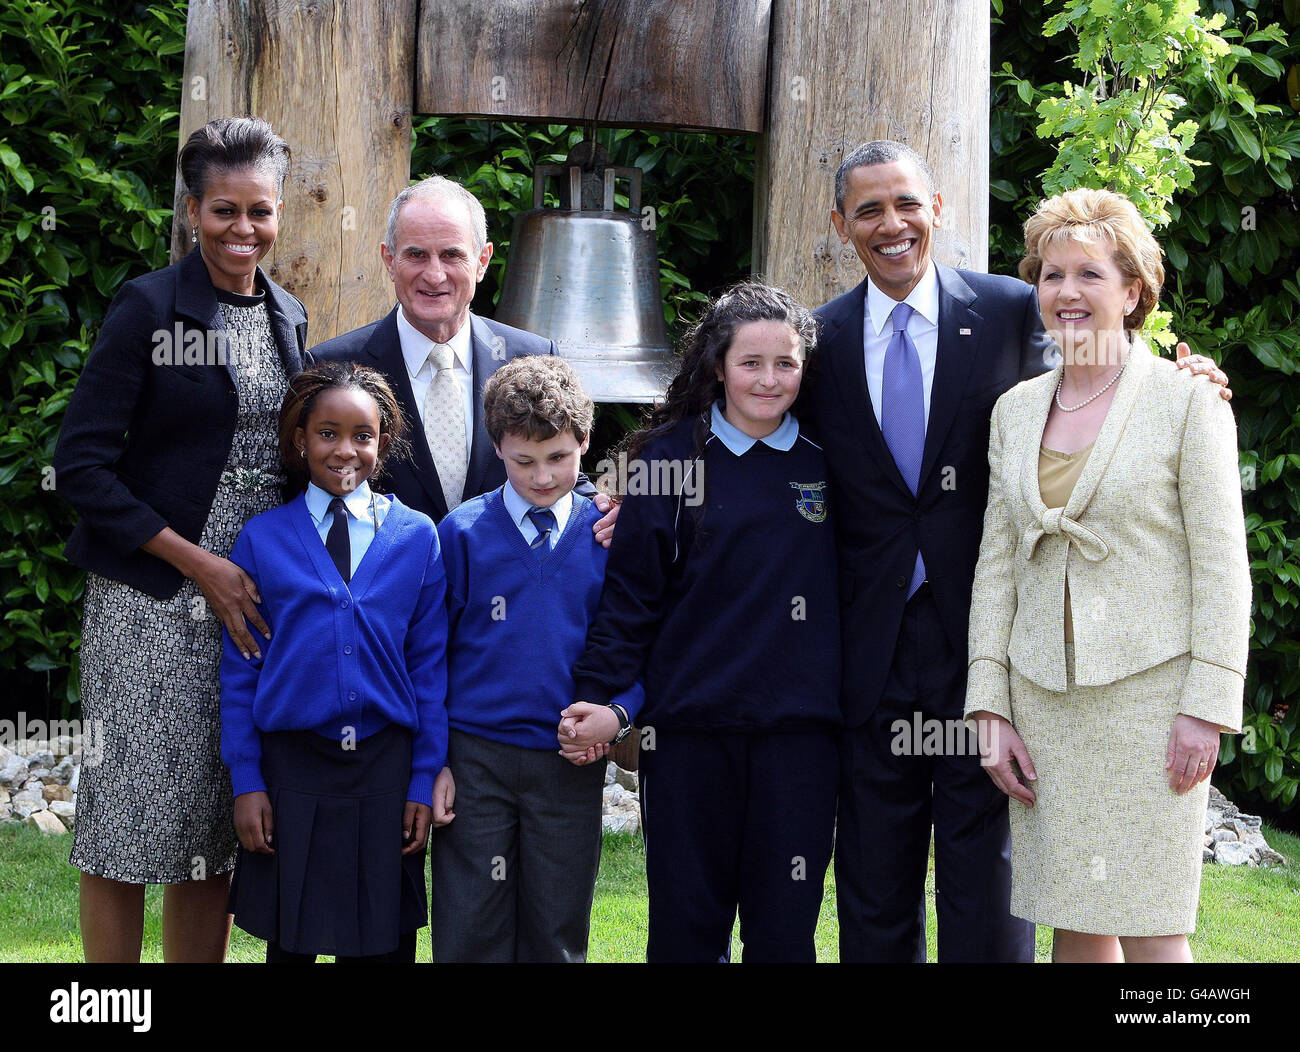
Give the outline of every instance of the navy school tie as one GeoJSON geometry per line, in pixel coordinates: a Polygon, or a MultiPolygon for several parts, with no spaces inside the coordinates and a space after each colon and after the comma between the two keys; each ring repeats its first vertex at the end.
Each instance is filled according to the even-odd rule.
{"type": "Polygon", "coordinates": [[[531,508],[526,514],[538,531],[537,537],[531,542],[530,547],[537,548],[545,545],[548,552],[553,546],[554,538],[557,528],[557,518],[550,509],[531,508]]]}
{"type": "Polygon", "coordinates": [[[336,496],[330,501],[329,510],[334,517],[326,538],[326,548],[344,582],[349,584],[351,575],[351,560],[348,516],[343,500],[336,496]]]}

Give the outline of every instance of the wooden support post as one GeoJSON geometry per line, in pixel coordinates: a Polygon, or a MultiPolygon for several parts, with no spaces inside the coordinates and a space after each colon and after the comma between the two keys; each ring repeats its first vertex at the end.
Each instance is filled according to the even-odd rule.
{"type": "Polygon", "coordinates": [[[754,253],[755,271],[790,290],[800,301],[817,306],[859,283],[865,273],[850,244],[841,246],[831,222],[834,174],[842,158],[858,144],[883,137],[911,144],[932,166],[945,206],[943,228],[935,234],[934,258],[954,266],[984,271],[987,265],[990,42],[988,0],[870,0],[849,4],[834,0],[774,0],[771,25],[772,44],[768,86],[768,129],[760,148],[757,168],[754,253]]]}
{"type": "MultiPolygon", "coordinates": [[[[188,10],[180,141],[212,118],[251,114],[265,118],[290,145],[292,156],[278,241],[262,265],[271,277],[305,302],[309,318],[312,345],[384,315],[395,301],[378,253],[390,200],[409,182],[416,15],[416,0],[386,0],[382,3],[351,3],[346,0],[192,0],[188,10]]],[[[173,231],[173,257],[178,258],[189,245],[178,178],[178,209],[173,231]]]]}

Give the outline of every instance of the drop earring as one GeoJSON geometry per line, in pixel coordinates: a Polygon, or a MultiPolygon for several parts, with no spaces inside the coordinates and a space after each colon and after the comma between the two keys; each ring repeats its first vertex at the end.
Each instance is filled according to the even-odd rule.
{"type": "Polygon", "coordinates": [[[192,243],[197,244],[198,240],[197,235],[197,228],[194,228],[192,234],[192,243]]]}

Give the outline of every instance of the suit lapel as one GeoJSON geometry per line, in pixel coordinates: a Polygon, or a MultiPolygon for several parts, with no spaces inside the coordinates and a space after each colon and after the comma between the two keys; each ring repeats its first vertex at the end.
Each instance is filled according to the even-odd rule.
{"type": "Polygon", "coordinates": [[[1152,367],[1152,355],[1143,342],[1135,337],[1132,349],[1097,438],[1064,510],[1064,514],[1077,521],[1083,515],[1097,488],[1114,454],[1144,382],[1152,367]]]}
{"type": "Polygon", "coordinates": [[[866,376],[864,334],[866,293],[867,285],[865,279],[852,294],[850,311],[839,319],[839,327],[826,334],[825,359],[832,375],[827,378],[834,385],[847,408],[849,421],[861,421],[860,433],[866,447],[882,472],[910,498],[911,492],[902,476],[884,439],[871,400],[866,376]]]}
{"type": "Polygon", "coordinates": [[[505,341],[492,332],[484,320],[471,313],[469,317],[471,332],[473,439],[470,451],[463,499],[468,499],[484,491],[483,479],[486,471],[496,453],[485,426],[483,400],[483,389],[486,381],[506,359],[505,341]]]}
{"type": "MultiPolygon", "coordinates": [[[[210,332],[225,332],[226,327],[207,268],[198,249],[194,247],[179,263],[179,279],[176,286],[175,301],[176,313],[199,322],[210,332]]],[[[233,356],[227,353],[225,367],[237,393],[239,388],[238,377],[233,356]]]]}
{"type": "Polygon", "coordinates": [[[939,287],[939,314],[935,372],[933,378],[925,444],[918,486],[918,492],[933,469],[961,403],[980,343],[983,318],[970,307],[976,295],[955,270],[936,264],[939,287]]]}
{"type": "Polygon", "coordinates": [[[266,278],[259,268],[266,294],[269,320],[281,362],[287,376],[292,377],[302,370],[302,352],[304,348],[298,337],[297,327],[306,323],[306,315],[294,300],[266,278]]]}
{"type": "Polygon", "coordinates": [[[1004,461],[1008,464],[1022,464],[1020,487],[1022,496],[1030,508],[1036,521],[1042,521],[1047,509],[1042,497],[1039,479],[1039,453],[1059,374],[1059,366],[1052,372],[1052,378],[1040,392],[1037,401],[1030,405],[1029,410],[1016,427],[1014,447],[1004,450],[1004,461]]]}
{"type": "MultiPolygon", "coordinates": [[[[429,498],[437,512],[436,519],[441,519],[447,512],[446,502],[432,456],[428,446],[403,354],[396,319],[397,306],[393,311],[379,324],[367,344],[366,351],[372,359],[372,364],[389,378],[403,415],[408,422],[411,457],[407,468],[429,498]]],[[[402,471],[402,466],[394,464],[393,472],[402,471]]]]}

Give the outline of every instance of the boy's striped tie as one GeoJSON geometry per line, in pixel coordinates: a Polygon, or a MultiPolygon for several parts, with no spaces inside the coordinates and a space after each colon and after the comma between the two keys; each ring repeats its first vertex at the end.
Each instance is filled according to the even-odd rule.
{"type": "Polygon", "coordinates": [[[545,545],[548,551],[553,545],[553,537],[557,528],[557,520],[553,512],[549,509],[531,508],[526,514],[538,531],[537,535],[529,546],[534,549],[545,545]]]}

